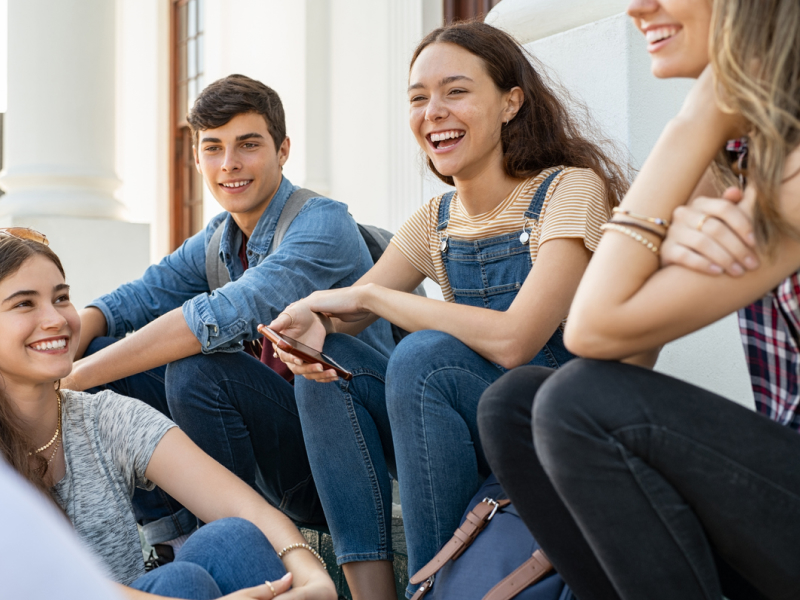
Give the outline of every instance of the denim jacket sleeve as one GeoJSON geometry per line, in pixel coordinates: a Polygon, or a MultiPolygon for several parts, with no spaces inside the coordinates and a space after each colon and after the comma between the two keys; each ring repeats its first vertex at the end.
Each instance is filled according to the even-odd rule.
{"type": "Polygon", "coordinates": [[[266,257],[272,233],[266,239],[266,246],[250,258],[251,265],[241,277],[210,293],[198,294],[183,304],[184,318],[199,341],[204,353],[239,350],[243,341],[261,337],[256,328],[259,323],[268,323],[289,304],[305,297],[316,290],[351,285],[369,265],[361,265],[364,259],[360,246],[361,237],[356,224],[344,204],[322,197],[309,200],[292,223],[276,252],[266,257]]]}
{"type": "Polygon", "coordinates": [[[198,295],[209,291],[205,270],[205,251],[206,239],[221,221],[222,214],[213,219],[208,228],[187,239],[176,251],[167,256],[158,263],[149,267],[141,278],[122,285],[112,292],[101,297],[88,304],[101,310],[107,322],[107,336],[120,338],[129,332],[137,330],[160,316],[180,306],[185,302],[198,295]]]}

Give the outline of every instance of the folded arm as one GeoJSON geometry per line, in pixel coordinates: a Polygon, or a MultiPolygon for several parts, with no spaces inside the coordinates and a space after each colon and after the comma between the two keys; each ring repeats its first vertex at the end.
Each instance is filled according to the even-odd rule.
{"type": "MultiPolygon", "coordinates": [[[[800,267],[800,242],[788,236],[780,239],[775,256],[767,257],[761,249],[756,251],[760,267],[736,277],[695,272],[681,266],[670,266],[659,270],[659,258],[640,244],[624,235],[611,231],[605,235],[578,290],[566,333],[567,347],[580,355],[603,359],[621,359],[637,352],[666,343],[709,324],[763,296],[800,267]]],[[[680,115],[667,126],[622,204],[624,208],[640,214],[669,219],[677,207],[684,204],[706,167],[726,140],[737,135],[740,124],[717,109],[712,96],[704,108],[696,106],[697,97],[710,82],[701,78],[680,115]]],[[[795,151],[786,165],[787,180],[782,187],[780,200],[782,213],[795,228],[799,225],[800,177],[792,177],[800,166],[800,152],[795,151]]],[[[752,207],[755,190],[750,188],[745,192],[744,207],[752,207]]]]}

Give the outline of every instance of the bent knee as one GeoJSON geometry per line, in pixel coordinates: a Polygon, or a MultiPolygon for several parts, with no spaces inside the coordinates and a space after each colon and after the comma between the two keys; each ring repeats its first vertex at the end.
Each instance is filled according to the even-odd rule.
{"type": "Polygon", "coordinates": [[[523,366],[509,371],[488,387],[481,397],[478,407],[477,416],[479,429],[482,437],[492,436],[499,439],[503,437],[509,428],[523,421],[529,425],[531,420],[534,397],[541,386],[555,371],[546,367],[532,366],[523,366]]]}

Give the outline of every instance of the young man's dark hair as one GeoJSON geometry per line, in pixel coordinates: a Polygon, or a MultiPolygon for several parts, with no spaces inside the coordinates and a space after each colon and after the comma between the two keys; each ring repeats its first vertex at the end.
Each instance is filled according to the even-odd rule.
{"type": "Polygon", "coordinates": [[[279,96],[273,89],[258,81],[241,74],[233,74],[209,84],[200,94],[186,118],[192,130],[195,147],[198,141],[198,132],[202,130],[213,129],[223,126],[236,116],[245,113],[256,113],[264,117],[270,134],[275,144],[275,148],[279,148],[286,137],[285,115],[282,103],[279,96]]]}

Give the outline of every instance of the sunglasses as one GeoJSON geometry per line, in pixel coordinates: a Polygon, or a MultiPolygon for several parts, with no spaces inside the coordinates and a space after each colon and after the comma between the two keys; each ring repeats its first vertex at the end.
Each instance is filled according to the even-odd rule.
{"type": "Polygon", "coordinates": [[[21,239],[29,240],[40,243],[46,246],[49,246],[49,242],[45,234],[30,228],[20,227],[11,227],[9,228],[0,228],[0,235],[7,235],[21,239]]]}

